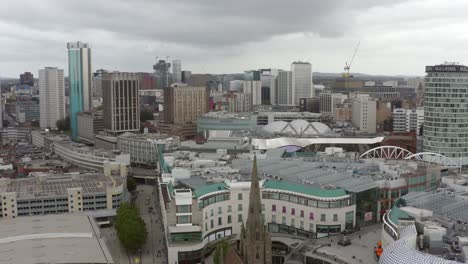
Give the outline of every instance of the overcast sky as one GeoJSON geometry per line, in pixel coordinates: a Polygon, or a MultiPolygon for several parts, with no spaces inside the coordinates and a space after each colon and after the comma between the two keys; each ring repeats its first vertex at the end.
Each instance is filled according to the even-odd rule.
{"type": "Polygon", "coordinates": [[[151,71],[156,56],[182,59],[182,68],[197,73],[235,73],[250,69],[267,68],[289,69],[291,61],[300,60],[312,62],[314,71],[327,72],[342,72],[345,61],[349,60],[357,43],[362,42],[350,71],[373,74],[404,75],[424,75],[424,65],[453,61],[468,63],[468,0],[458,0],[276,0],[120,0],[1,0],[0,17],[0,77],[17,77],[21,72],[30,71],[37,75],[38,69],[47,66],[56,66],[67,69],[66,42],[79,40],[91,44],[93,70],[101,68],[109,70],[132,71],[151,71]]]}

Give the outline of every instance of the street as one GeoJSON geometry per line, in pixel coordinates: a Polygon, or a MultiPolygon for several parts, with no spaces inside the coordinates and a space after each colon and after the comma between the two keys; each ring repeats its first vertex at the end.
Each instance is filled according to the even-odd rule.
{"type": "Polygon", "coordinates": [[[154,193],[154,186],[150,185],[137,185],[137,198],[134,204],[137,206],[144,221],[148,232],[147,240],[140,253],[129,256],[124,248],[120,244],[114,226],[101,229],[101,232],[105,239],[110,252],[116,264],[136,264],[140,263],[147,264],[153,263],[158,264],[163,263],[167,263],[167,258],[164,235],[164,230],[160,213],[158,197],[154,193]]]}

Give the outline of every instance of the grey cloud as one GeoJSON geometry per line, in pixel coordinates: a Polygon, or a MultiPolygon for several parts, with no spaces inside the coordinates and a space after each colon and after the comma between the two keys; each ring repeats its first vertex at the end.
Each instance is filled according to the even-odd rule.
{"type": "Polygon", "coordinates": [[[40,30],[53,30],[73,33],[85,29],[99,29],[112,32],[122,37],[192,45],[211,46],[222,46],[237,45],[245,42],[266,40],[273,36],[291,33],[311,33],[326,37],[339,37],[351,30],[354,23],[355,11],[364,10],[374,6],[387,5],[389,1],[373,0],[361,0],[357,1],[349,0],[292,0],[288,1],[246,0],[231,1],[201,0],[164,1],[158,0],[140,0],[136,1],[116,0],[83,0],[79,1],[47,0],[38,1],[26,0],[21,1],[7,0],[6,8],[0,9],[0,20],[10,23],[16,23],[40,30]]]}

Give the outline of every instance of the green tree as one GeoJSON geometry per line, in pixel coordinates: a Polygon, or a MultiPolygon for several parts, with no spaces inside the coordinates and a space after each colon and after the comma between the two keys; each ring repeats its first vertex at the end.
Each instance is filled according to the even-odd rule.
{"type": "Polygon", "coordinates": [[[135,179],[131,177],[127,177],[127,188],[129,192],[134,192],[136,189],[136,183],[135,179]]]}
{"type": "Polygon", "coordinates": [[[144,122],[148,120],[154,120],[153,112],[152,112],[148,110],[144,110],[140,112],[140,118],[141,122],[144,122]]]}
{"type": "Polygon", "coordinates": [[[116,224],[117,236],[119,240],[126,249],[134,252],[141,248],[145,242],[147,237],[147,231],[146,226],[138,211],[136,207],[128,203],[123,203],[117,211],[116,224]]]}
{"type": "Polygon", "coordinates": [[[70,118],[68,117],[65,118],[67,119],[61,119],[56,122],[57,129],[63,131],[71,130],[70,129],[70,118]]]}
{"type": "Polygon", "coordinates": [[[222,240],[217,244],[216,249],[213,258],[214,263],[217,264],[221,263],[221,249],[223,254],[222,256],[223,260],[227,254],[229,249],[229,245],[227,241],[226,240],[222,240]]]}

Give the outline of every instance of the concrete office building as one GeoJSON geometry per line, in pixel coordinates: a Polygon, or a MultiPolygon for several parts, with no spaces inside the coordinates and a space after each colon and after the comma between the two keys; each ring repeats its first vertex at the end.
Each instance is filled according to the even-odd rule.
{"type": "Polygon", "coordinates": [[[55,129],[57,128],[56,124],[58,120],[65,119],[66,115],[65,104],[64,75],[64,71],[55,67],[47,67],[39,71],[40,111],[40,128],[48,128],[55,129]]]}
{"type": "Polygon", "coordinates": [[[292,92],[291,97],[292,95],[294,105],[299,105],[299,98],[310,98],[314,96],[314,91],[312,79],[312,67],[311,63],[298,61],[299,62],[293,62],[291,66],[292,76],[292,92]]]}
{"type": "Polygon", "coordinates": [[[352,123],[358,130],[369,133],[376,133],[376,101],[367,95],[359,95],[353,99],[352,108],[352,123]]]}
{"type": "MultiPolygon", "coordinates": [[[[36,98],[28,98],[28,100],[18,100],[17,98],[16,105],[16,118],[18,122],[22,123],[36,121],[40,121],[40,106],[39,101],[36,100],[36,98]]],[[[62,108],[64,110],[65,110],[63,106],[62,108]]]]}
{"type": "Polygon", "coordinates": [[[261,74],[260,78],[261,84],[261,103],[267,105],[276,105],[278,104],[277,97],[278,90],[277,79],[277,71],[271,70],[269,71],[265,71],[261,74]]]}
{"type": "Polygon", "coordinates": [[[36,172],[32,173],[31,177],[15,179],[4,178],[0,179],[0,193],[2,200],[0,218],[14,218],[20,216],[66,213],[80,213],[90,211],[101,211],[101,215],[106,216],[115,216],[117,209],[124,200],[126,188],[127,166],[116,163],[107,163],[103,173],[94,173],[80,174],[76,173],[60,174],[53,174],[41,172],[36,172]]]}
{"type": "Polygon", "coordinates": [[[100,232],[98,225],[92,216],[66,214],[41,216],[37,215],[29,217],[23,217],[15,219],[4,219],[0,220],[0,226],[9,228],[2,228],[0,232],[0,259],[7,260],[6,263],[20,263],[24,264],[41,263],[84,264],[111,264],[115,263],[100,232]]]}
{"type": "Polygon", "coordinates": [[[208,89],[205,87],[197,87],[173,85],[164,91],[164,124],[161,125],[161,132],[165,133],[165,134],[178,136],[182,138],[187,138],[194,137],[196,133],[196,119],[209,111],[208,89]]]}
{"type": "Polygon", "coordinates": [[[280,71],[278,74],[278,104],[281,105],[293,105],[292,90],[292,72],[290,71],[280,71]]]}
{"type": "Polygon", "coordinates": [[[182,82],[182,67],[180,58],[172,61],[172,74],[173,82],[179,83],[182,82]]]}
{"type": "Polygon", "coordinates": [[[77,138],[78,134],[77,114],[84,111],[88,111],[92,109],[92,80],[91,57],[91,49],[87,43],[77,42],[67,43],[69,72],[70,104],[70,125],[72,138],[77,138]]]}
{"type": "Polygon", "coordinates": [[[102,110],[97,112],[83,112],[78,114],[78,140],[88,143],[95,144],[95,137],[99,132],[104,131],[103,116],[102,110]]]}
{"type": "Polygon", "coordinates": [[[103,98],[104,129],[111,133],[117,133],[133,131],[139,131],[140,129],[139,91],[140,83],[137,75],[133,73],[117,72],[105,73],[102,78],[103,98]]]}
{"type": "Polygon", "coordinates": [[[393,110],[393,132],[406,132],[415,131],[418,136],[420,129],[424,122],[424,109],[408,109],[398,108],[393,110]]]}
{"type": "Polygon", "coordinates": [[[462,165],[468,165],[468,135],[466,132],[468,129],[468,112],[466,109],[466,100],[468,93],[468,67],[461,65],[444,64],[442,65],[426,66],[425,90],[424,101],[424,127],[423,134],[424,138],[423,147],[423,151],[438,153],[450,158],[453,158],[462,165]]]}
{"type": "Polygon", "coordinates": [[[262,103],[262,96],[261,89],[262,85],[260,80],[245,80],[243,83],[243,89],[244,93],[252,94],[251,95],[251,105],[261,105],[262,103]]]}
{"type": "Polygon", "coordinates": [[[25,72],[22,74],[20,74],[20,85],[23,85],[34,86],[34,75],[30,72],[25,72]]]}

